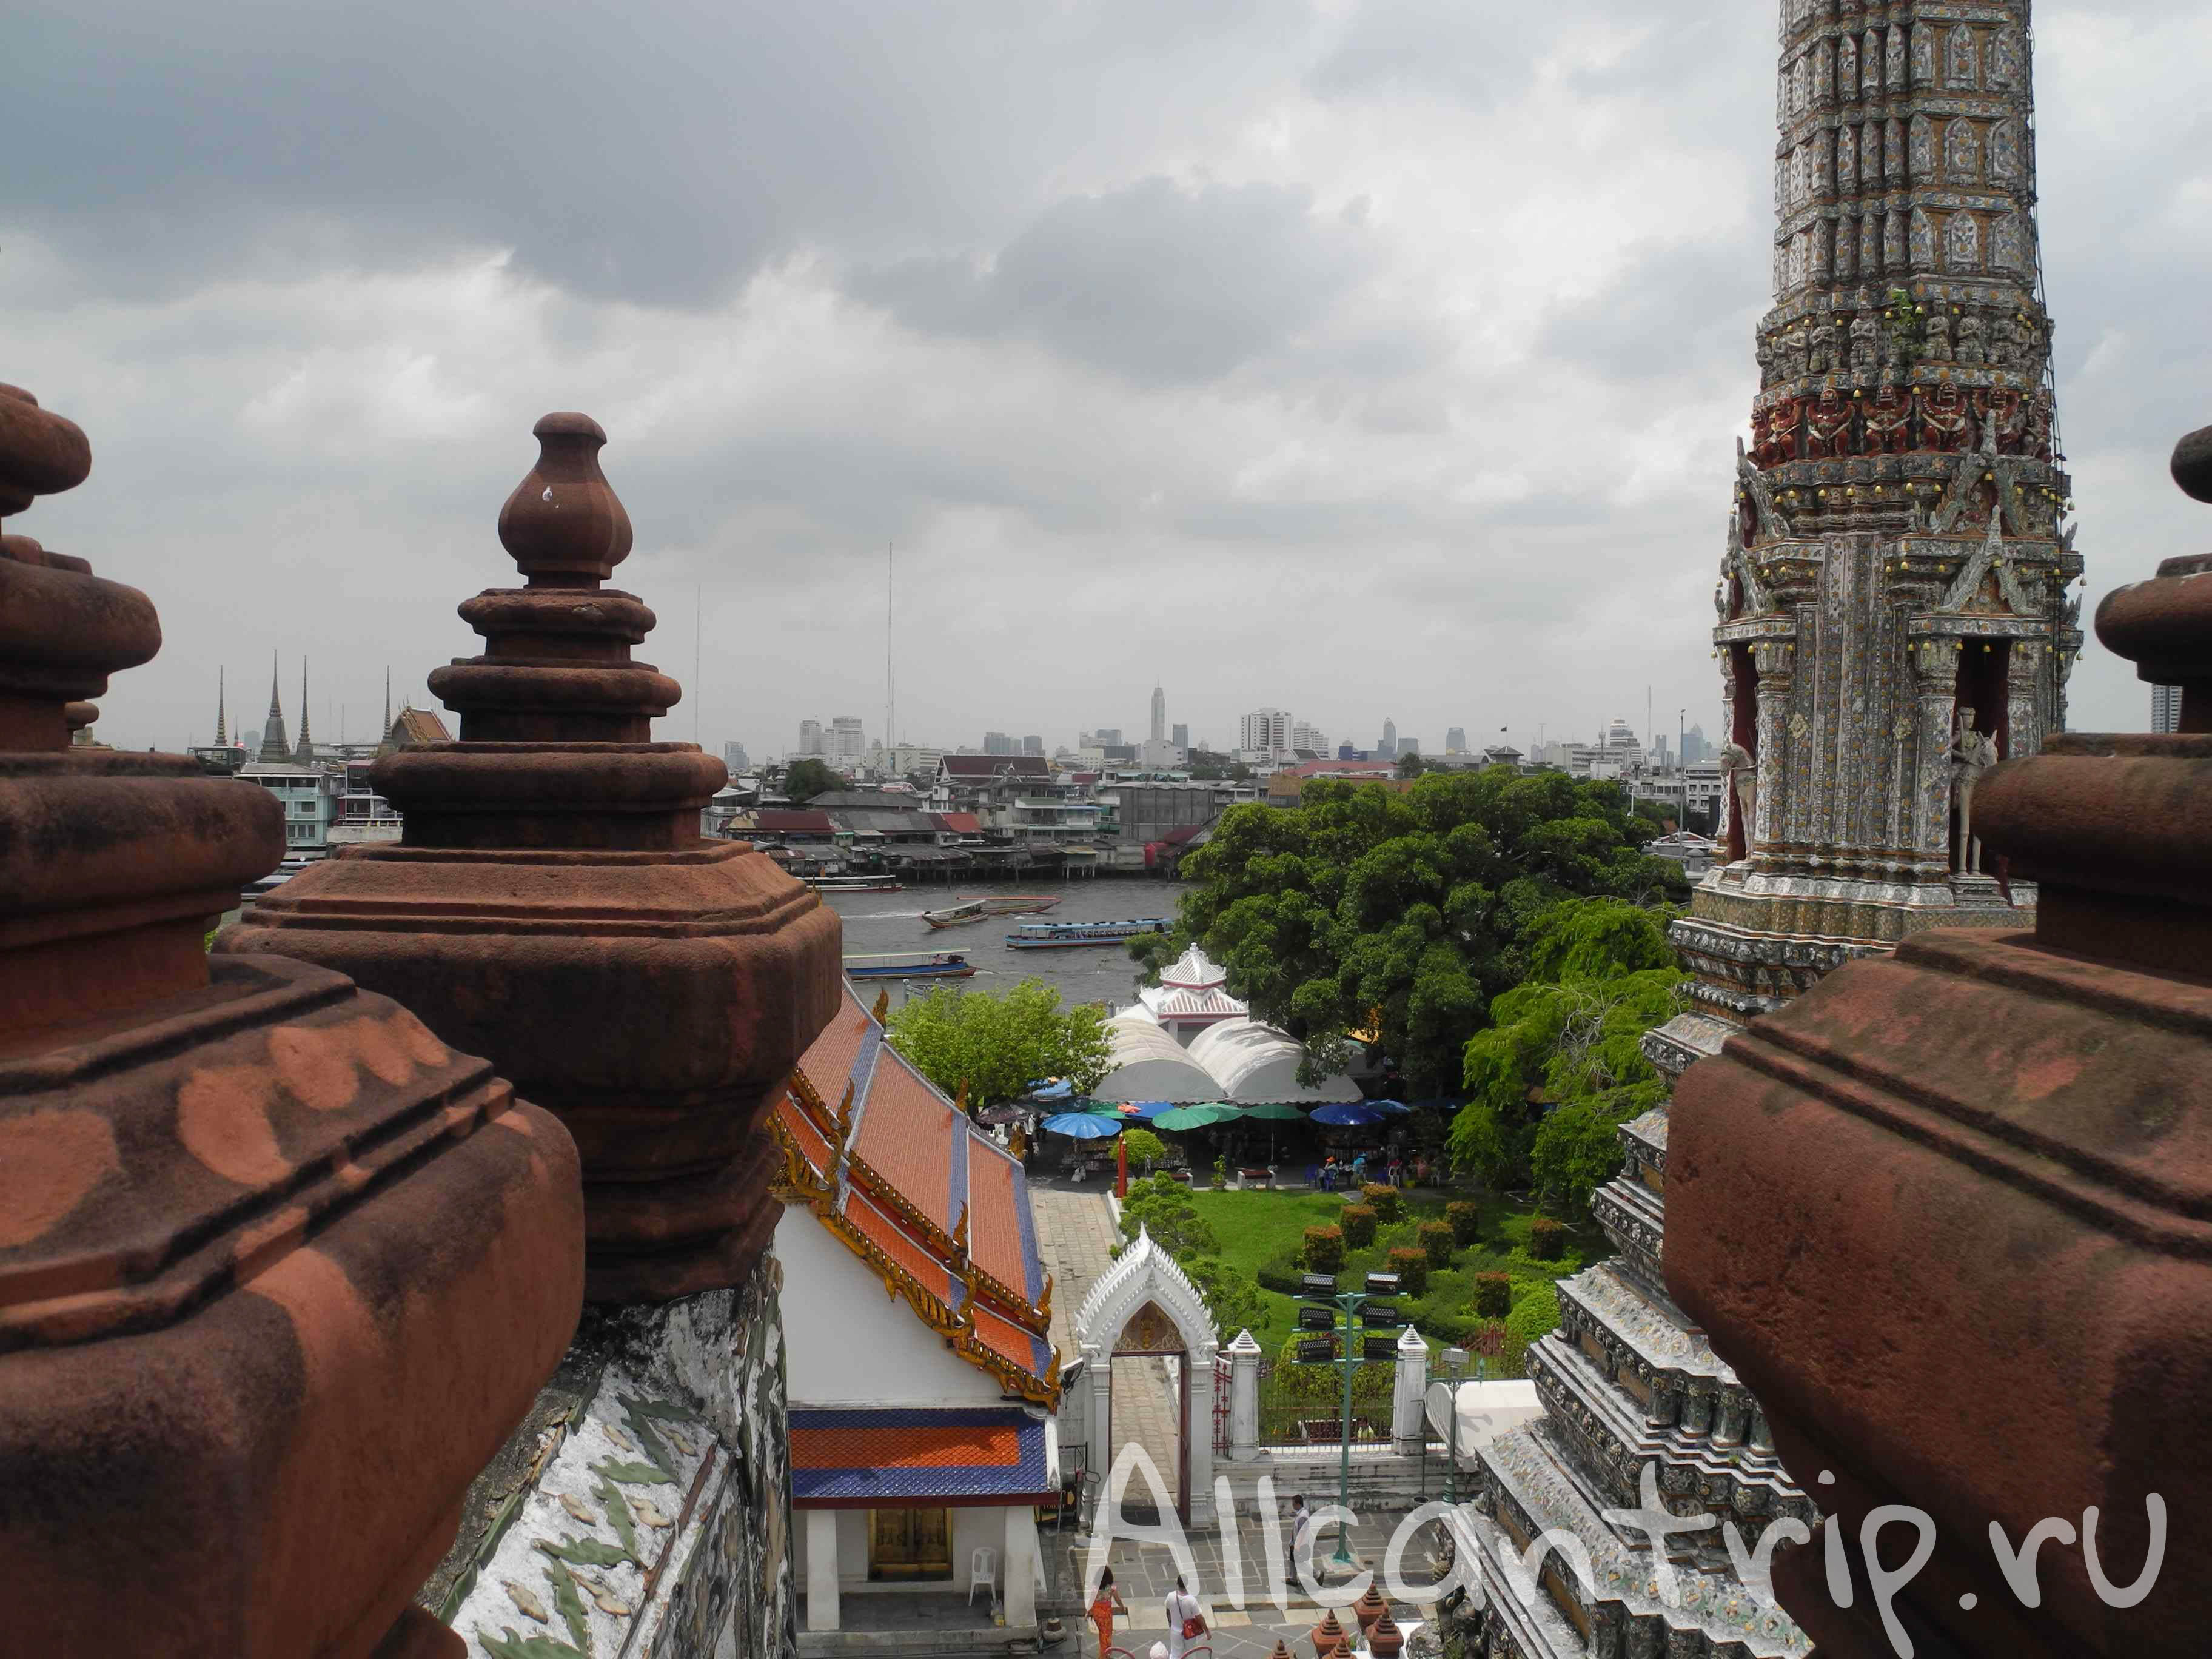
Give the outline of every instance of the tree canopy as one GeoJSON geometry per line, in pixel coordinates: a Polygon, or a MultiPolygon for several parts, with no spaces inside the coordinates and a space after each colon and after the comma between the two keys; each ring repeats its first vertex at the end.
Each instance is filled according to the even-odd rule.
{"type": "Polygon", "coordinates": [[[1684,975],[1674,964],[1660,915],[1616,900],[1592,899],[1555,905],[1530,921],[1522,935],[1528,979],[1492,1001],[1490,1024],[1464,1045],[1462,1084],[1470,1098],[1450,1127],[1449,1146],[1455,1163],[1500,1188],[1527,1174],[1544,1205],[1576,1214],[1621,1165],[1617,1126],[1664,1102],[1666,1082],[1640,1054],[1640,1036],[1678,1012],[1684,975]]]}
{"type": "Polygon", "coordinates": [[[1181,872],[1196,884],[1182,900],[1176,929],[1133,944],[1133,951],[1153,975],[1195,938],[1228,970],[1230,991],[1306,1045],[1306,1076],[1342,1068],[1353,1041],[1367,1041],[1398,1066],[1413,1096],[1445,1095],[1459,1086],[1468,1039],[1492,1024],[1493,1001],[1529,975],[1528,928],[1562,899],[1598,896],[1626,901],[1628,910],[1687,896],[1680,866],[1642,851],[1652,833],[1618,784],[1501,768],[1427,774],[1402,791],[1331,780],[1309,781],[1297,809],[1241,805],[1224,813],[1210,843],[1184,857],[1181,872]]]}
{"type": "Polygon", "coordinates": [[[790,765],[783,779],[783,793],[795,805],[801,805],[819,794],[844,787],[846,781],[821,759],[810,757],[793,761],[790,765]]]}
{"type": "Polygon", "coordinates": [[[1017,1099],[1038,1079],[1066,1078],[1078,1095],[1088,1092],[1112,1067],[1103,1009],[1096,1004],[1062,1009],[1058,990],[1030,979],[1000,994],[941,985],[893,1011],[887,1025],[891,1043],[943,1091],[957,1097],[964,1088],[971,1109],[1017,1099]]]}

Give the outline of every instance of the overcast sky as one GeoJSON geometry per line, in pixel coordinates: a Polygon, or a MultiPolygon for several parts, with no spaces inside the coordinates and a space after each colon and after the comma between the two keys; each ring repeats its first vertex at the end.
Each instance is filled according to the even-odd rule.
{"type": "MultiPolygon", "coordinates": [[[[1718,726],[1711,604],[1770,264],[1774,6],[1485,0],[732,0],[574,9],[505,0],[174,3],[15,0],[0,124],[0,302],[9,346],[0,373],[86,426],[96,459],[88,484],[9,524],[153,594],[166,626],[162,655],[116,681],[99,734],[128,747],[210,740],[219,664],[235,721],[258,726],[274,652],[293,726],[304,653],[318,738],[371,735],[386,672],[420,703],[430,667],[478,648],[453,605],[514,577],[493,528],[547,410],[592,413],[638,539],[617,580],[661,617],[641,653],[687,686],[659,736],[784,751],[804,717],[884,720],[884,544],[897,544],[897,735],[952,745],[995,728],[1060,744],[1098,725],[1142,736],[1154,678],[1194,738],[1232,738],[1240,713],[1272,704],[1365,745],[1390,716],[1407,737],[1591,734],[1610,715],[1718,726]]],[[[2036,11],[2044,232],[2061,403],[2093,597],[2212,542],[2212,522],[2165,478],[2173,439],[2212,419],[2210,9],[2175,0],[2046,0],[2036,11]]],[[[2142,729],[2148,694],[2093,641],[2073,682],[2075,726],[2142,729]]]]}

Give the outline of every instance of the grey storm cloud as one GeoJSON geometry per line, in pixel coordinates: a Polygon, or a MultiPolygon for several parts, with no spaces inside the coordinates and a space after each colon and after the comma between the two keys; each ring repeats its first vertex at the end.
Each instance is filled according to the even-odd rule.
{"type": "Polygon", "coordinates": [[[1346,216],[1317,216],[1308,191],[1266,185],[1182,186],[1155,176],[1109,193],[1066,199],[1049,207],[987,264],[963,258],[917,258],[854,272],[849,289],[919,328],[974,337],[1023,334],[1083,362],[1142,382],[1208,381],[1229,374],[1256,356],[1284,347],[1326,315],[1376,258],[1346,216]]]}
{"type": "MultiPolygon", "coordinates": [[[[1140,728],[1155,675],[1177,720],[1219,739],[1247,708],[1286,706],[1333,732],[1574,729],[1643,706],[1717,708],[1707,600],[1770,264],[1775,8],[1656,8],[1624,0],[645,0],[622,9],[485,0],[249,0],[186,12],[163,0],[19,0],[9,14],[0,125],[0,301],[14,326],[0,374],[87,426],[96,455],[90,483],[9,524],[154,594],[167,643],[103,698],[102,736],[129,746],[209,736],[219,669],[236,717],[258,717],[270,653],[312,657],[317,733],[363,735],[388,666],[403,696],[441,659],[476,648],[453,605],[507,574],[492,519],[531,458],[530,423],[550,408],[594,413],[639,540],[620,578],[662,617],[647,651],[688,685],[663,735],[781,750],[803,718],[880,708],[884,544],[897,545],[901,736],[955,744],[994,729],[1140,728]]],[[[2095,594],[2207,539],[2162,468],[2212,369],[2199,293],[2212,252],[2212,166],[2194,68],[2212,55],[2212,14],[2151,0],[2052,0],[2037,8],[2039,188],[2062,413],[2095,594]]],[[[2075,724],[2126,728],[2143,717],[2132,672],[2091,647],[2075,683],[2075,724]]]]}

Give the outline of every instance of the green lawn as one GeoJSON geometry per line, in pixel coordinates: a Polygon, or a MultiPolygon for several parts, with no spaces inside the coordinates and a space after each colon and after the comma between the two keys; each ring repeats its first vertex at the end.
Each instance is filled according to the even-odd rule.
{"type": "MultiPolygon", "coordinates": [[[[1471,1322],[1474,1275],[1487,1272],[1506,1272],[1513,1280],[1513,1310],[1506,1353],[1492,1368],[1493,1375],[1519,1375],[1520,1356],[1527,1343],[1557,1322],[1553,1284],[1610,1252],[1601,1232],[1587,1224],[1568,1234],[1567,1248],[1557,1261],[1537,1261],[1528,1251],[1532,1209],[1490,1196],[1425,1191],[1405,1194],[1405,1218],[1380,1227],[1370,1248],[1349,1251],[1339,1282],[1350,1288],[1367,1272],[1387,1270],[1389,1248],[1416,1246],[1419,1223],[1443,1219],[1446,1202],[1463,1199],[1479,1203],[1481,1211],[1479,1233],[1474,1243],[1455,1251],[1449,1268],[1431,1270],[1426,1293],[1401,1303],[1401,1316],[1439,1348],[1462,1339],[1471,1322]]],[[[1206,1189],[1191,1193],[1192,1202],[1218,1237],[1224,1264],[1256,1282],[1266,1312],[1252,1334],[1272,1356],[1279,1351],[1295,1328],[1297,1301],[1260,1280],[1264,1267],[1273,1279],[1299,1271],[1306,1228],[1336,1224],[1347,1200],[1343,1194],[1206,1189]]]]}

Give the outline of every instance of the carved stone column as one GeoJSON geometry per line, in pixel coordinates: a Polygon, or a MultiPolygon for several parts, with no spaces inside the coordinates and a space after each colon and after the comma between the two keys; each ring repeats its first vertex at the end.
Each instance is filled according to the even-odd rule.
{"type": "Polygon", "coordinates": [[[411,1005],[445,1040],[487,1053],[570,1128],[583,1158],[592,1302],[661,1301],[742,1283],[768,1244],[781,1209],[768,1191],[778,1160],[763,1124],[774,1093],[838,1005],[841,931],[836,913],[748,843],[702,840],[697,814],[726,776],[721,763],[690,744],[651,741],[651,721],[679,700],[678,684],[629,655],[657,620],[639,599],[601,586],[631,550],[631,525],[597,461],[605,434],[587,416],[556,413],[536,425],[542,456],[501,511],[498,531],[526,585],[484,592],[459,607],[488,649],[433,673],[430,685],[460,716],[460,741],[402,750],[378,761],[371,779],[404,817],[402,844],[358,848],[293,878],[218,942],[218,951],[275,951],[334,966],[411,1005]]]}
{"type": "Polygon", "coordinates": [[[1911,796],[1913,805],[1913,842],[1923,879],[1941,878],[1950,870],[1950,759],[1957,678],[1957,641],[1938,638],[1915,641],[1911,659],[1917,722],[1911,796]]]}
{"type": "MultiPolygon", "coordinates": [[[[519,1420],[570,1339],[581,1303],[582,1220],[575,1148],[559,1124],[403,1009],[325,969],[267,956],[206,956],[204,936],[246,881],[275,868],[283,848],[280,805],[258,784],[208,777],[191,757],[70,746],[112,672],[150,659],[161,636],[148,597],[21,536],[0,538],[0,1546],[11,1590],[1,1645],[50,1659],[160,1652],[174,1659],[337,1659],[459,1653],[459,1639],[408,1604],[454,1533],[470,1483],[519,1420]]],[[[13,387],[0,387],[0,514],[82,482],[91,464],[84,434],[13,387]]]]}
{"type": "Polygon", "coordinates": [[[1770,859],[1788,837],[1783,823],[1789,795],[1790,724],[1795,679],[1794,655],[1786,641],[1763,641],[1753,648],[1759,675],[1757,718],[1758,743],[1755,823],[1756,845],[1747,845],[1747,853],[1756,866],[1764,852],[1770,859]]]}
{"type": "MultiPolygon", "coordinates": [[[[2034,933],[1960,928],[1910,934],[1892,957],[1850,963],[1684,1074],[1670,1119],[1668,1286],[1761,1401],[1791,1477],[1819,1497],[1833,1535],[1780,1559],[1775,1577],[1786,1607],[1831,1659],[1923,1650],[1988,1656],[2198,1655],[2212,1622],[2212,1522],[2200,1499],[2212,1486],[2212,557],[2191,557],[2107,597],[2096,620],[2104,641],[2152,681],[2184,686],[2184,730],[2169,735],[2054,735],[2040,757],[2000,764],[1976,788],[1975,824],[2040,896],[2034,933]],[[1932,1554],[1916,1576],[1876,1597],[1867,1571],[1864,1526],[1879,1509],[1886,1571],[1914,1549],[1913,1510],[1932,1524],[1932,1554]],[[1996,1559],[2039,1531],[2036,1601],[2024,1601],[1996,1559]],[[1851,1595],[1831,1590],[1826,1564],[1833,1547],[1850,1569],[1851,1595]]],[[[2178,451],[2174,472],[2189,494],[2212,501],[2212,428],[2178,451]]]]}
{"type": "Polygon", "coordinates": [[[1258,1395],[1259,1371],[1264,1352],[1249,1330],[1243,1330],[1227,1349],[1231,1363],[1231,1460],[1249,1461],[1258,1455],[1258,1395]]]}

